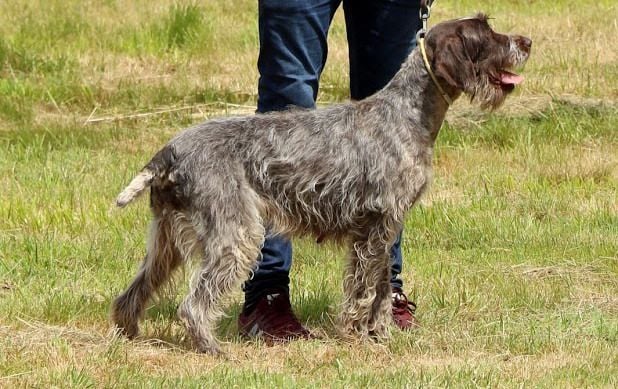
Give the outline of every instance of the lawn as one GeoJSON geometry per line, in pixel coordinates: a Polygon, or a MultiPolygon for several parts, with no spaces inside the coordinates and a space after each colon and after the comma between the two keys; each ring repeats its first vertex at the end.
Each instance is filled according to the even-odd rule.
{"type": "MultiPolygon", "coordinates": [[[[349,344],[336,337],[334,322],[340,297],[344,253],[336,247],[316,245],[309,240],[296,241],[291,290],[295,312],[323,339],[271,346],[239,338],[235,325],[242,298],[240,291],[230,300],[219,330],[227,355],[224,359],[194,353],[174,312],[187,289],[186,274],[179,274],[177,289],[168,291],[148,309],[140,338],[131,342],[111,335],[108,314],[111,301],[131,280],[142,257],[150,210],[143,199],[123,211],[113,208],[115,196],[154,152],[176,132],[205,118],[253,112],[256,100],[257,0],[183,2],[165,1],[14,1],[0,3],[0,387],[377,387],[524,387],[618,387],[618,51],[618,6],[610,0],[537,2],[489,1],[437,1],[429,24],[485,10],[498,31],[524,34],[534,39],[532,56],[523,73],[527,80],[500,111],[485,114],[462,99],[451,109],[436,144],[434,181],[425,199],[408,215],[403,244],[405,289],[417,303],[422,328],[412,333],[397,332],[384,344],[349,344]]],[[[322,80],[319,104],[330,104],[347,99],[347,54],[343,16],[338,14],[331,29],[329,58],[322,80]]]]}

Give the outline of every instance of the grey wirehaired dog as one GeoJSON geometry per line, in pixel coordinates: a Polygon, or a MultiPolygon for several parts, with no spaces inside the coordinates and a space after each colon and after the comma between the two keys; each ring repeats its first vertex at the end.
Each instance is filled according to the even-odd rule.
{"type": "Polygon", "coordinates": [[[440,23],[427,32],[425,48],[429,60],[426,65],[419,49],[414,50],[390,83],[382,90],[367,99],[315,110],[300,110],[206,121],[179,134],[160,150],[117,198],[117,205],[123,207],[150,186],[153,217],[146,256],[137,275],[127,290],[114,301],[111,316],[118,329],[131,338],[138,333],[138,323],[147,302],[178,266],[193,256],[198,256],[200,265],[192,277],[190,291],[178,309],[178,313],[199,351],[217,353],[219,348],[213,329],[221,313],[221,299],[247,279],[257,264],[266,229],[291,236],[311,235],[331,239],[350,247],[343,283],[344,295],[340,317],[341,333],[361,338],[387,336],[391,315],[390,258],[389,249],[403,225],[406,214],[426,189],[431,179],[433,146],[450,101],[465,93],[484,108],[495,109],[523,78],[506,70],[523,64],[529,56],[531,40],[521,36],[508,36],[493,32],[483,14],[474,17],[440,23]]]}

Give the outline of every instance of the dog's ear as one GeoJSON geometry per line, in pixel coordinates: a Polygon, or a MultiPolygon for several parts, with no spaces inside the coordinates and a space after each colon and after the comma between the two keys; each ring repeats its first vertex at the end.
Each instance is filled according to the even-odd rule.
{"type": "Polygon", "coordinates": [[[473,59],[478,51],[477,42],[466,38],[462,32],[458,31],[446,36],[441,39],[429,42],[433,49],[433,66],[436,76],[440,77],[451,87],[467,92],[471,91],[476,75],[476,68],[474,64],[473,59]]]}

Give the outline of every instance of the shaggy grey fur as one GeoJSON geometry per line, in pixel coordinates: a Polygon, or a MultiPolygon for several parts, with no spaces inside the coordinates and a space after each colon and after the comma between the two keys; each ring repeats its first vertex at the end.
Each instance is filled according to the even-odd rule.
{"type": "MultiPolygon", "coordinates": [[[[217,353],[219,348],[213,329],[221,313],[221,299],[246,280],[256,265],[267,226],[275,232],[291,236],[312,235],[331,239],[348,246],[349,254],[343,282],[344,296],[340,318],[342,334],[363,338],[387,336],[391,317],[391,298],[389,249],[403,225],[406,214],[426,189],[431,179],[433,146],[448,107],[430,78],[418,50],[414,50],[390,83],[384,89],[364,100],[316,110],[301,110],[207,121],[180,133],[162,148],[119,196],[117,202],[121,208],[146,189],[151,187],[151,208],[154,215],[146,257],[136,277],[129,287],[113,304],[112,319],[118,328],[130,337],[135,336],[146,303],[177,267],[192,256],[199,257],[200,266],[193,276],[189,293],[179,308],[179,314],[199,351],[217,353]]],[[[445,91],[454,99],[464,92],[483,107],[494,108],[500,105],[515,85],[499,82],[502,71],[527,61],[531,41],[525,37],[500,35],[492,31],[484,15],[437,24],[426,34],[427,49],[432,68],[445,91]]]]}

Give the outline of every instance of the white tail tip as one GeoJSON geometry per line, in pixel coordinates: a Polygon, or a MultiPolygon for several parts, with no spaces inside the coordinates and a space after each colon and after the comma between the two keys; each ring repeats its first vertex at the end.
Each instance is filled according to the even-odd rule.
{"type": "Polygon", "coordinates": [[[138,174],[122,192],[118,196],[116,200],[117,207],[123,207],[125,206],[137,197],[148,187],[149,187],[154,177],[154,175],[151,171],[145,170],[138,174]]]}

